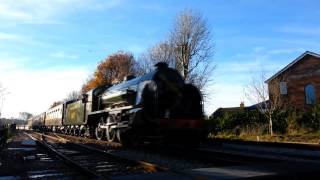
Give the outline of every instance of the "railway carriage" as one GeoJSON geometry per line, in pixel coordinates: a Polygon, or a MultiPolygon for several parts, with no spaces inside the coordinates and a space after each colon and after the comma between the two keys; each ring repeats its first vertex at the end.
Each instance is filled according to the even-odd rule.
{"type": "Polygon", "coordinates": [[[43,131],[45,127],[45,113],[41,113],[41,114],[34,116],[31,118],[30,118],[26,121],[28,121],[27,125],[28,124],[30,129],[32,129],[36,131],[43,131]],[[31,124],[31,128],[30,126],[31,124]]]}
{"type": "Polygon", "coordinates": [[[45,124],[46,128],[53,131],[57,131],[59,127],[61,127],[63,125],[64,109],[64,104],[60,104],[48,109],[45,113],[45,124]]]}

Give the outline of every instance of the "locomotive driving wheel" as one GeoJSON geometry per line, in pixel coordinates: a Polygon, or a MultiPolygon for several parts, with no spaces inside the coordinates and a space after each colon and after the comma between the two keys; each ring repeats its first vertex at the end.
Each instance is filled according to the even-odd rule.
{"type": "Polygon", "coordinates": [[[102,116],[101,118],[95,129],[95,133],[96,139],[101,140],[104,136],[104,130],[101,126],[105,124],[105,122],[102,116]]]}
{"type": "Polygon", "coordinates": [[[112,120],[112,117],[109,116],[107,119],[107,123],[106,134],[107,139],[109,142],[113,142],[114,141],[116,137],[116,133],[115,129],[111,128],[113,118],[112,120]]]}
{"type": "Polygon", "coordinates": [[[91,132],[94,132],[90,129],[93,129],[91,127],[87,125],[88,126],[85,126],[83,130],[85,131],[83,131],[84,133],[84,137],[87,138],[93,137],[93,133],[91,132]]]}

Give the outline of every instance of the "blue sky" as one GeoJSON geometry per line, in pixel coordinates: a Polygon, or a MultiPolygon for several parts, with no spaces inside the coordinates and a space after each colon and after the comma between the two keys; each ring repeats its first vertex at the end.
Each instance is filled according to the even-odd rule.
{"type": "Polygon", "coordinates": [[[210,114],[218,107],[238,106],[241,101],[245,101],[246,106],[250,104],[243,95],[243,88],[248,82],[252,76],[256,74],[262,69],[270,76],[307,50],[319,53],[320,31],[320,2],[316,0],[303,1],[287,0],[272,1],[262,0],[238,0],[178,1],[110,0],[106,1],[94,0],[1,0],[0,5],[0,82],[10,93],[6,95],[2,108],[2,115],[6,117],[18,116],[18,112],[26,111],[36,114],[46,110],[53,101],[63,99],[70,91],[79,89],[84,81],[94,70],[98,62],[107,56],[119,50],[131,51],[137,58],[151,46],[165,38],[173,25],[176,16],[182,9],[191,8],[200,12],[206,17],[212,33],[212,40],[215,46],[213,59],[217,67],[213,75],[216,82],[210,87],[210,95],[206,101],[205,106],[206,113],[210,114]]]}

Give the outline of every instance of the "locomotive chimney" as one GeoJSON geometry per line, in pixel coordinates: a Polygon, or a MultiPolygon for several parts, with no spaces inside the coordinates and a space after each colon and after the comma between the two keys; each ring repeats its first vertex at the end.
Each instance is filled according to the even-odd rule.
{"type": "Polygon", "coordinates": [[[245,102],[241,101],[240,106],[240,108],[244,108],[245,106],[244,107],[244,103],[245,102]]]}
{"type": "Polygon", "coordinates": [[[168,64],[165,62],[159,62],[154,65],[155,66],[157,70],[166,69],[168,68],[168,64]]]}

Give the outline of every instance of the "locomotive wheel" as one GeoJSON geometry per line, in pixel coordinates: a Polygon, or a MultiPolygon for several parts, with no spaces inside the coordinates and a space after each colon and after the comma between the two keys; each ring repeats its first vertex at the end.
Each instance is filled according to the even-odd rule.
{"type": "Polygon", "coordinates": [[[87,127],[84,127],[84,134],[83,134],[85,138],[90,138],[90,130],[89,126],[85,126],[87,127]]]}
{"type": "Polygon", "coordinates": [[[79,127],[75,127],[74,134],[76,136],[80,136],[80,131],[79,127]]]}
{"type": "Polygon", "coordinates": [[[75,130],[73,126],[70,131],[70,133],[73,137],[75,134],[75,130]]]}
{"type": "Polygon", "coordinates": [[[104,120],[102,116],[98,124],[95,129],[95,133],[96,137],[97,140],[101,140],[104,136],[104,130],[105,129],[101,128],[101,124],[102,126],[104,124],[104,120]]]}
{"type": "Polygon", "coordinates": [[[108,125],[106,131],[106,135],[107,139],[109,142],[113,142],[115,140],[116,136],[116,131],[113,129],[110,128],[112,127],[108,124],[111,124],[111,119],[109,116],[107,119],[107,123],[108,125]]]}
{"type": "Polygon", "coordinates": [[[79,136],[84,137],[85,137],[86,130],[84,129],[87,127],[82,127],[84,126],[80,127],[79,134],[79,136]]]}

